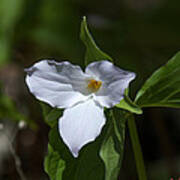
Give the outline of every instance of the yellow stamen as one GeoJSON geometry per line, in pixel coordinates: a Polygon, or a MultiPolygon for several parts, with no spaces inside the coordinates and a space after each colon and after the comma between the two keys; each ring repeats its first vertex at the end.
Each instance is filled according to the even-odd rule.
{"type": "Polygon", "coordinates": [[[102,84],[102,82],[101,81],[97,81],[93,79],[89,80],[88,86],[87,86],[90,91],[94,92],[98,91],[102,84]]]}

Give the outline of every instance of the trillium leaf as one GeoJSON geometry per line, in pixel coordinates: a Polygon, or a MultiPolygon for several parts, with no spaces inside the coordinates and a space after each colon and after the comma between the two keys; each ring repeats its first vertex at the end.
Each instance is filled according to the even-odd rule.
{"type": "Polygon", "coordinates": [[[88,29],[86,19],[86,17],[83,17],[83,19],[81,23],[81,28],[80,37],[83,42],[84,43],[86,47],[85,60],[85,65],[87,65],[92,62],[100,60],[108,60],[112,61],[112,58],[101,50],[96,44],[88,29]]]}
{"type": "Polygon", "coordinates": [[[109,126],[108,131],[103,141],[103,143],[100,150],[100,155],[105,165],[105,180],[117,180],[121,166],[121,162],[122,162],[124,148],[125,134],[125,121],[126,121],[125,117],[126,113],[123,111],[113,111],[111,110],[107,115],[109,123],[109,126]],[[115,120],[114,116],[114,113],[118,114],[118,119],[115,115],[116,119],[115,120]]]}
{"type": "Polygon", "coordinates": [[[163,107],[169,107],[180,108],[180,57],[180,51],[163,66],[153,73],[152,75],[145,83],[142,87],[137,94],[135,101],[139,106],[144,107],[150,107],[154,106],[163,107]]]}
{"type": "Polygon", "coordinates": [[[124,109],[136,114],[142,114],[143,113],[140,107],[133,102],[132,101],[127,95],[124,95],[124,99],[121,100],[119,104],[116,105],[116,107],[124,109]]]}
{"type": "Polygon", "coordinates": [[[65,168],[65,163],[61,158],[58,152],[54,151],[51,145],[49,143],[48,145],[48,154],[45,158],[44,164],[45,170],[45,171],[49,176],[51,179],[52,180],[62,180],[62,175],[65,168]]]}
{"type": "Polygon", "coordinates": [[[53,108],[46,104],[42,102],[40,102],[41,107],[43,112],[44,120],[51,128],[55,126],[57,124],[58,120],[62,115],[62,111],[61,109],[53,108]]]}
{"type": "Polygon", "coordinates": [[[70,152],[67,147],[63,142],[59,135],[57,128],[59,127],[55,126],[56,127],[52,128],[49,134],[49,142],[54,151],[58,152],[60,159],[65,162],[65,166],[66,166],[62,172],[62,179],[65,180],[70,180],[68,179],[75,180],[85,179],[88,180],[104,180],[104,166],[98,154],[99,149],[101,144],[101,138],[104,136],[101,136],[94,142],[88,145],[82,149],[80,154],[78,158],[74,158],[70,152]]]}
{"type": "Polygon", "coordinates": [[[65,162],[65,166],[64,171],[61,171],[62,178],[63,180],[67,180],[69,179],[74,180],[74,177],[76,168],[77,160],[74,158],[73,157],[69,151],[66,145],[65,145],[60,137],[59,132],[58,134],[58,129],[57,125],[50,130],[49,135],[49,143],[54,150],[56,152],[57,152],[61,160],[65,162]]]}

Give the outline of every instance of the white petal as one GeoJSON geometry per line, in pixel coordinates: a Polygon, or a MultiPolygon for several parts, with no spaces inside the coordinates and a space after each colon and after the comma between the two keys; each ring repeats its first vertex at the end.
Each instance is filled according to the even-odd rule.
{"type": "Polygon", "coordinates": [[[86,75],[84,74],[79,66],[75,66],[71,64],[68,62],[64,62],[58,63],[52,60],[44,60],[37,63],[33,66],[31,68],[24,70],[27,72],[26,81],[27,84],[32,94],[34,94],[36,98],[45,102],[49,104],[54,107],[63,108],[65,108],[70,107],[79,102],[86,100],[88,97],[83,94],[84,89],[83,89],[86,85],[85,83],[86,75]]]}
{"type": "Polygon", "coordinates": [[[125,71],[121,69],[116,66],[114,66],[111,62],[107,61],[97,61],[99,62],[94,62],[88,65],[86,69],[86,73],[92,76],[97,77],[101,82],[102,80],[102,86],[99,91],[98,90],[96,94],[95,92],[95,100],[101,105],[108,108],[113,106],[116,104],[118,104],[123,97],[125,89],[129,86],[129,84],[135,77],[135,73],[125,71]]]}
{"type": "Polygon", "coordinates": [[[59,128],[60,134],[63,140],[67,146],[68,146],[74,157],[77,157],[80,149],[86,144],[90,142],[95,140],[95,139],[100,133],[102,128],[105,123],[106,120],[104,115],[103,108],[99,106],[95,103],[93,99],[90,99],[73,107],[65,110],[63,115],[64,116],[59,119],[59,128]]]}

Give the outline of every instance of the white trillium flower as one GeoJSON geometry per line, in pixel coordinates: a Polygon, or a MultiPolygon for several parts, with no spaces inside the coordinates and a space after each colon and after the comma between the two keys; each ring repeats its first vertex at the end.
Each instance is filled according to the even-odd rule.
{"type": "Polygon", "coordinates": [[[104,113],[104,107],[110,108],[119,103],[123,98],[124,92],[130,82],[135,78],[135,74],[131,72],[125,71],[115,66],[110,62],[105,60],[91,63],[86,68],[84,73],[81,68],[66,61],[64,62],[57,62],[53,60],[42,60],[26,70],[27,74],[26,81],[30,91],[36,98],[47,103],[53,107],[60,108],[65,108],[63,115],[59,120],[59,131],[61,137],[72,153],[74,157],[78,156],[79,151],[83,146],[92,141],[99,135],[106,121],[104,113]]]}

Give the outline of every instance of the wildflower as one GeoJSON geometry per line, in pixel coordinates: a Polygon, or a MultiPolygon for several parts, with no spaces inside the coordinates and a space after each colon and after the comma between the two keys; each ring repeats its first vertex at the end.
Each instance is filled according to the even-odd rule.
{"type": "Polygon", "coordinates": [[[135,78],[135,74],[121,69],[115,66],[110,62],[105,60],[91,63],[86,68],[84,73],[79,66],[73,65],[67,61],[63,62],[57,62],[53,60],[42,60],[26,70],[27,74],[26,81],[30,91],[36,98],[47,103],[53,107],[65,109],[63,115],[59,120],[59,130],[61,137],[72,153],[74,157],[77,157],[80,149],[86,144],[94,140],[100,134],[101,130],[105,123],[106,119],[104,113],[104,107],[110,108],[119,103],[123,98],[124,92],[130,82],[135,78]]]}

